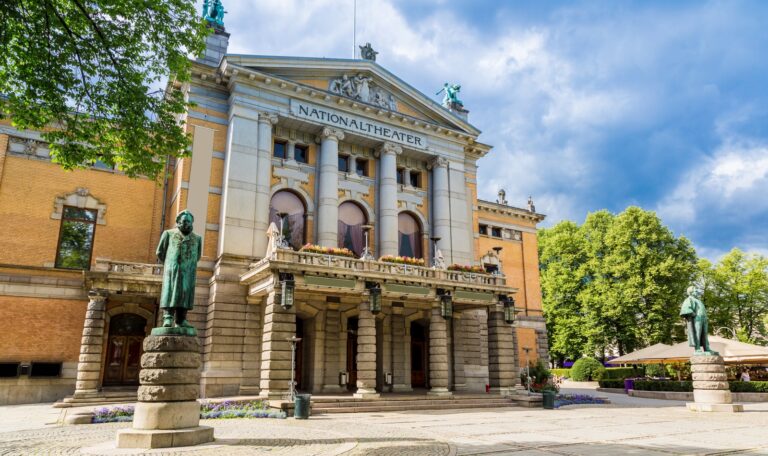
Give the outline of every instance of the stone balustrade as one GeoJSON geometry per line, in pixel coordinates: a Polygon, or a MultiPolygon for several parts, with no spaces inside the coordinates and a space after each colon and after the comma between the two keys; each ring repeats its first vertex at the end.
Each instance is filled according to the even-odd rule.
{"type": "Polygon", "coordinates": [[[122,261],[118,261],[101,258],[97,258],[95,261],[95,266],[93,271],[98,272],[120,273],[124,274],[141,275],[151,275],[158,276],[162,275],[163,266],[159,264],[138,263],[122,261]]]}

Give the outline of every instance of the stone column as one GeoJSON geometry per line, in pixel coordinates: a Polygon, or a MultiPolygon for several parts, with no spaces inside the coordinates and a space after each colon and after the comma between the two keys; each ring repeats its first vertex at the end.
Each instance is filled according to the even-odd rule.
{"type": "Polygon", "coordinates": [[[717,355],[694,355],[690,359],[692,374],[694,403],[687,403],[687,408],[692,411],[705,412],[743,412],[743,404],[732,404],[732,395],[729,388],[723,357],[717,355]]]}
{"type": "Polygon", "coordinates": [[[410,337],[406,328],[406,321],[403,314],[393,314],[391,317],[392,339],[392,353],[393,379],[392,392],[411,392],[410,365],[409,359],[410,347],[410,337]]]}
{"type": "Polygon", "coordinates": [[[258,163],[256,179],[255,212],[254,216],[253,247],[255,256],[263,257],[267,247],[267,230],[269,222],[270,189],[272,165],[272,127],[277,121],[277,115],[269,113],[260,113],[258,121],[258,163]]]}
{"type": "Polygon", "coordinates": [[[295,161],[295,148],[296,142],[291,140],[287,142],[286,159],[287,160],[295,161]]]}
{"type": "MultiPolygon", "coordinates": [[[[326,322],[325,310],[320,310],[312,321],[314,328],[314,335],[312,355],[313,355],[312,372],[312,393],[316,394],[322,391],[325,378],[326,363],[325,358],[326,358],[325,343],[326,335],[325,320],[326,322]]],[[[324,302],[318,305],[322,306],[324,302]]]]}
{"type": "Polygon", "coordinates": [[[357,346],[358,344],[357,363],[357,390],[354,396],[360,398],[374,398],[379,396],[375,389],[376,385],[376,324],[375,317],[369,309],[369,302],[367,298],[359,303],[359,305],[357,346]]]}
{"type": "MultiPolygon", "coordinates": [[[[448,160],[443,157],[436,157],[430,164],[432,171],[432,217],[433,232],[435,237],[439,237],[442,239],[438,242],[438,246],[442,252],[446,262],[451,261],[451,235],[450,226],[451,222],[450,217],[450,195],[448,183],[448,160]]],[[[430,252],[430,257],[435,253],[430,252]]]]}
{"type": "Polygon", "coordinates": [[[453,395],[449,390],[449,365],[448,342],[448,323],[441,315],[439,307],[433,307],[430,315],[429,336],[429,374],[430,386],[429,395],[453,395]]]}
{"type": "Polygon", "coordinates": [[[397,193],[397,170],[396,161],[397,155],[402,154],[402,147],[392,143],[385,143],[380,149],[379,200],[378,214],[379,222],[376,228],[379,240],[377,257],[398,254],[398,216],[397,193]]]}
{"type": "Polygon", "coordinates": [[[341,328],[340,313],[338,309],[333,309],[329,308],[325,312],[325,364],[324,379],[322,389],[323,393],[339,393],[345,391],[346,387],[339,386],[339,372],[344,369],[341,366],[341,346],[343,342],[340,337],[341,333],[341,328]]]}
{"type": "Polygon", "coordinates": [[[317,243],[322,246],[329,247],[336,247],[338,242],[338,143],[345,137],[342,131],[326,127],[322,131],[319,164],[319,175],[317,221],[317,243]]]}
{"type": "Polygon", "coordinates": [[[280,294],[273,291],[267,295],[265,305],[262,345],[261,386],[260,396],[277,399],[281,398],[289,392],[289,386],[291,375],[291,344],[289,339],[296,334],[296,322],[295,307],[285,311],[280,305],[280,294]]]}
{"type": "Polygon", "coordinates": [[[492,392],[504,395],[509,394],[517,382],[518,373],[515,361],[515,348],[513,327],[505,322],[503,312],[500,305],[489,308],[488,319],[489,384],[492,392]]]}
{"type": "Polygon", "coordinates": [[[79,361],[77,369],[76,386],[73,396],[76,399],[91,397],[98,395],[104,341],[105,325],[105,310],[107,295],[103,292],[92,290],[88,292],[89,300],[85,317],[80,350],[79,361]]]}
{"type": "Polygon", "coordinates": [[[242,378],[240,386],[240,395],[259,395],[262,336],[261,331],[261,310],[263,298],[257,303],[248,302],[245,307],[245,324],[243,340],[242,367],[242,378]]]}

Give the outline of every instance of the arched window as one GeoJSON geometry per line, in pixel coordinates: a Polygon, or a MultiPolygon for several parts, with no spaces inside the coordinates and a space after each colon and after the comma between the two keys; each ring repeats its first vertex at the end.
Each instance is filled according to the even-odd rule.
{"type": "Polygon", "coordinates": [[[358,257],[362,255],[363,250],[365,246],[364,241],[363,227],[367,222],[366,215],[358,204],[348,201],[341,204],[338,209],[339,216],[338,225],[338,246],[347,248],[355,253],[358,257]]]}
{"type": "Polygon", "coordinates": [[[295,193],[288,191],[278,191],[273,196],[270,203],[270,214],[269,218],[270,222],[274,222],[279,230],[281,226],[281,217],[283,218],[282,225],[283,235],[291,246],[296,250],[302,247],[305,241],[305,216],[306,210],[303,202],[295,193]]]}
{"type": "Polygon", "coordinates": [[[398,255],[416,258],[423,258],[421,243],[422,234],[420,225],[417,219],[409,213],[401,212],[398,216],[398,255]]]}

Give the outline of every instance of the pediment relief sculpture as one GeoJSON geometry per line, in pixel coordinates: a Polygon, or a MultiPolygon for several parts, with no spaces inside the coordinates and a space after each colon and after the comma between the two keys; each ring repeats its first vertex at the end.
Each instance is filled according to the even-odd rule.
{"type": "Polygon", "coordinates": [[[345,74],[340,78],[332,79],[329,84],[329,91],[347,97],[394,111],[397,108],[394,96],[376,85],[371,77],[359,73],[353,76],[345,74]]]}

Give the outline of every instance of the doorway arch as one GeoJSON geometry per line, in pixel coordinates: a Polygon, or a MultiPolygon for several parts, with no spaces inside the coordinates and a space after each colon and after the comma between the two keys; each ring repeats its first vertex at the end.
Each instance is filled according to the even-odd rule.
{"type": "Polygon", "coordinates": [[[142,344],[146,333],[147,319],[140,315],[133,313],[119,313],[109,318],[109,324],[106,355],[104,369],[103,386],[131,386],[139,384],[140,359],[143,352],[142,344]]]}

